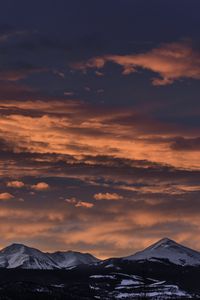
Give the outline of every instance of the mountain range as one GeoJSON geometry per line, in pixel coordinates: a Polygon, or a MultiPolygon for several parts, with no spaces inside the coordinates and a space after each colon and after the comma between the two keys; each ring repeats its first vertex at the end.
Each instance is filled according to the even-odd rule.
{"type": "Polygon", "coordinates": [[[73,251],[61,252],[60,251],[53,253],[45,253],[37,249],[29,247],[25,245],[21,244],[17,244],[15,243],[5,248],[0,251],[0,268],[6,268],[11,269],[15,268],[30,269],[50,270],[57,269],[65,269],[80,265],[81,264],[90,264],[98,262],[99,260],[90,254],[86,253],[81,253],[73,251]]]}
{"type": "MultiPolygon", "coordinates": [[[[88,265],[102,262],[101,260],[88,253],[82,253],[73,251],[69,251],[63,252],[59,251],[52,253],[45,253],[37,249],[29,247],[25,245],[15,243],[5,248],[0,251],[0,268],[6,268],[11,269],[15,268],[30,269],[53,270],[54,269],[66,269],[74,267],[80,265],[88,265]]],[[[126,257],[121,258],[122,260],[135,261],[167,261],[177,265],[188,266],[200,266],[200,252],[196,251],[184,246],[179,244],[174,241],[167,238],[164,238],[152,245],[141,251],[126,257]]],[[[111,259],[107,259],[106,262],[107,262],[111,259]]]]}
{"type": "Polygon", "coordinates": [[[105,260],[101,260],[87,253],[83,253],[72,251],[59,251],[52,253],[45,253],[37,249],[26,246],[22,244],[13,244],[5,248],[0,251],[0,300],[6,300],[18,299],[22,300],[31,299],[66,300],[90,300],[95,299],[110,300],[124,299],[128,300],[137,299],[149,299],[153,300],[164,299],[200,299],[200,289],[199,285],[200,271],[200,252],[193,250],[167,238],[165,238],[143,250],[125,257],[117,258],[109,258],[105,260]]]}

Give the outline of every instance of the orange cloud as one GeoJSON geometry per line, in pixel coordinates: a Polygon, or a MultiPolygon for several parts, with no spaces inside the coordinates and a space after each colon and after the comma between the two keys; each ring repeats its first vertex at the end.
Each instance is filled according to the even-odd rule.
{"type": "Polygon", "coordinates": [[[99,194],[95,194],[94,197],[96,200],[120,200],[124,198],[120,195],[116,193],[97,193],[99,194]]]}
{"type": "MultiPolygon", "coordinates": [[[[146,186],[130,186],[118,185],[117,189],[118,188],[122,190],[126,190],[133,191],[137,192],[141,194],[160,194],[177,195],[186,194],[184,193],[191,192],[200,191],[200,186],[196,185],[189,185],[173,184],[169,184],[156,182],[152,185],[147,184],[146,186]]],[[[151,202],[153,201],[151,200],[150,200],[151,202]]]]}
{"type": "Polygon", "coordinates": [[[109,200],[104,206],[99,200],[93,207],[90,202],[76,200],[77,206],[73,205],[66,207],[65,201],[58,201],[55,206],[46,203],[45,207],[41,207],[39,202],[32,207],[28,207],[23,203],[17,203],[13,202],[11,206],[5,207],[6,203],[2,205],[0,212],[0,234],[5,247],[7,241],[14,241],[17,235],[19,241],[26,241],[28,236],[29,242],[33,244],[37,242],[37,246],[44,250],[48,250],[48,241],[51,241],[51,250],[57,250],[59,242],[59,247],[66,250],[70,248],[76,249],[80,251],[86,249],[96,255],[102,257],[126,255],[130,254],[148,244],[160,238],[164,235],[170,236],[180,241],[186,240],[186,244],[190,241],[191,237],[197,234],[200,228],[199,223],[199,207],[192,205],[190,200],[188,206],[184,200],[172,201],[166,205],[170,198],[162,201],[154,199],[154,204],[149,201],[143,202],[141,197],[138,201],[135,195],[134,199],[114,202],[109,200]]]}
{"type": "Polygon", "coordinates": [[[48,184],[44,182],[40,182],[36,184],[31,186],[31,188],[37,191],[45,191],[49,189],[50,188],[49,184],[48,184]]]}
{"type": "Polygon", "coordinates": [[[12,199],[15,197],[11,194],[6,192],[4,193],[0,193],[0,201],[7,201],[12,199]]]}
{"type": "MultiPolygon", "coordinates": [[[[199,231],[199,218],[198,187],[200,163],[198,151],[198,140],[193,132],[183,130],[179,132],[180,128],[168,126],[154,121],[130,108],[123,109],[94,107],[80,102],[68,103],[61,101],[48,102],[44,101],[1,101],[0,106],[1,113],[0,120],[0,150],[2,154],[0,161],[0,173],[1,177],[15,178],[16,174],[21,178],[25,176],[58,176],[83,181],[90,195],[94,195],[95,203],[78,200],[79,196],[64,200],[66,195],[60,198],[60,189],[51,190],[55,195],[55,199],[34,202],[35,191],[45,191],[51,187],[45,182],[39,182],[28,186],[34,190],[30,196],[30,189],[26,196],[23,190],[23,198],[31,201],[9,201],[1,203],[0,216],[0,234],[2,239],[9,241],[18,237],[18,241],[27,240],[27,236],[34,242],[40,243],[40,248],[46,249],[50,240],[52,249],[59,241],[59,248],[82,250],[82,247],[102,257],[110,255],[127,255],[160,238],[164,235],[171,236],[180,241],[184,239],[191,240],[192,235],[196,235],[199,231]],[[176,141],[176,150],[172,146],[172,141],[181,134],[185,135],[184,144],[176,141]],[[111,190],[107,193],[97,192],[102,187],[111,190]],[[106,202],[100,200],[112,200],[106,202]]],[[[12,199],[13,195],[6,193],[1,193],[0,199],[5,201],[12,199]]],[[[16,195],[20,199],[20,189],[16,195]]],[[[74,188],[72,195],[76,192],[74,188]]]]}
{"type": "Polygon", "coordinates": [[[78,207],[92,208],[94,205],[93,203],[82,201],[78,201],[75,206],[78,207]]]}
{"type": "Polygon", "coordinates": [[[11,182],[7,182],[7,187],[16,188],[22,188],[26,185],[21,181],[9,181],[11,182]]]}
{"type": "Polygon", "coordinates": [[[49,70],[42,68],[31,68],[25,67],[24,69],[22,65],[22,67],[18,69],[20,70],[1,70],[0,73],[0,80],[9,81],[13,82],[18,81],[25,78],[34,73],[36,73],[45,72],[49,70]]]}
{"type": "MultiPolygon", "coordinates": [[[[0,109],[2,113],[0,119],[0,138],[4,143],[6,149],[12,149],[16,153],[23,151],[31,153],[49,153],[63,155],[71,155],[76,156],[76,160],[81,160],[83,156],[95,156],[104,154],[122,158],[128,158],[136,160],[147,160],[171,165],[183,168],[200,168],[200,163],[198,153],[199,149],[198,144],[197,132],[183,130],[178,126],[162,123],[152,119],[133,109],[127,108],[120,109],[115,108],[104,110],[80,102],[70,103],[72,102],[54,101],[50,102],[42,101],[8,101],[0,104],[0,109]],[[184,147],[179,143],[179,147],[172,147],[177,136],[183,135],[184,147]]],[[[14,166],[7,171],[15,173],[14,166]]],[[[37,170],[32,169],[31,173],[37,172],[37,170]]],[[[89,158],[87,163],[91,164],[89,158]]]]}
{"type": "Polygon", "coordinates": [[[88,68],[95,68],[100,69],[104,67],[106,63],[110,61],[119,65],[123,67],[123,74],[126,75],[135,72],[140,68],[149,70],[160,76],[160,77],[152,79],[152,85],[164,85],[171,84],[175,81],[184,78],[200,79],[200,53],[194,50],[188,42],[176,42],[178,43],[164,44],[159,47],[151,50],[147,52],[139,54],[119,55],[106,55],[102,57],[96,57],[91,59],[86,62],[80,63],[76,63],[73,67],[77,69],[84,70],[88,68]]]}
{"type": "Polygon", "coordinates": [[[69,199],[65,199],[65,203],[66,202],[70,204],[77,204],[77,199],[74,197],[73,197],[69,199]]]}
{"type": "Polygon", "coordinates": [[[77,200],[75,197],[71,197],[73,198],[66,199],[65,202],[66,202],[73,205],[73,206],[78,207],[92,208],[94,205],[93,203],[84,201],[77,200]]]}

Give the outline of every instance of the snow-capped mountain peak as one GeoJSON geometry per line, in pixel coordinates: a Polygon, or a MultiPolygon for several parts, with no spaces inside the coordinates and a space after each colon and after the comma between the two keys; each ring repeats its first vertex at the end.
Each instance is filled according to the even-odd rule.
{"type": "Polygon", "coordinates": [[[44,253],[34,248],[31,248],[22,244],[19,244],[15,243],[5,248],[0,251],[0,267],[3,268],[14,268],[35,269],[53,269],[58,268],[58,267],[54,261],[44,253]]]}
{"type": "Polygon", "coordinates": [[[183,247],[183,246],[168,238],[164,238],[162,239],[148,247],[149,248],[145,248],[152,251],[158,249],[165,249],[175,247],[173,248],[179,247],[183,247]]]}
{"type": "Polygon", "coordinates": [[[1,250],[1,253],[7,253],[7,254],[16,252],[17,251],[23,251],[26,247],[25,245],[16,243],[14,243],[1,250]]]}
{"type": "Polygon", "coordinates": [[[153,244],[142,251],[138,252],[133,255],[126,257],[125,260],[145,260],[154,261],[167,260],[172,263],[179,265],[190,265],[194,266],[196,265],[200,265],[200,253],[187,247],[183,246],[172,240],[167,238],[164,238],[153,244]]]}
{"type": "Polygon", "coordinates": [[[0,251],[0,268],[7,268],[12,269],[12,268],[35,269],[54,269],[69,268],[77,266],[83,264],[91,264],[100,261],[95,257],[90,254],[70,251],[65,252],[45,253],[37,249],[26,246],[26,245],[15,243],[5,248],[0,251]]]}

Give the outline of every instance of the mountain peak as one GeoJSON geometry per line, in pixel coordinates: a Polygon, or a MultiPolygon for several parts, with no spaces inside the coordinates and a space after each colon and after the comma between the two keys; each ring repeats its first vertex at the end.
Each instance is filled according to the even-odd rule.
{"type": "Polygon", "coordinates": [[[175,246],[179,246],[177,245],[182,246],[176,242],[175,241],[170,239],[166,237],[167,238],[163,238],[150,246],[147,248],[156,249],[160,247],[166,247],[164,248],[175,246]]]}
{"type": "Polygon", "coordinates": [[[28,247],[26,245],[19,243],[13,243],[9,245],[5,248],[15,248],[28,247]]]}
{"type": "Polygon", "coordinates": [[[13,243],[0,251],[0,268],[12,268],[35,269],[55,269],[68,268],[83,264],[91,264],[100,261],[95,257],[90,254],[72,251],[62,252],[49,253],[45,253],[37,249],[29,247],[23,244],[17,243],[13,243]]]}
{"type": "Polygon", "coordinates": [[[161,239],[156,243],[160,243],[162,244],[165,243],[163,244],[170,243],[177,243],[175,241],[167,237],[165,237],[161,239]]]}
{"type": "Polygon", "coordinates": [[[26,246],[23,244],[17,243],[13,243],[9,245],[1,250],[1,253],[9,253],[25,251],[27,249],[28,249],[30,248],[26,246]]]}
{"type": "Polygon", "coordinates": [[[141,260],[158,261],[167,260],[172,263],[179,265],[200,265],[200,253],[197,251],[193,250],[178,243],[168,238],[164,238],[151,245],[142,251],[138,252],[133,255],[127,257],[124,259],[136,261],[137,260],[141,260]]]}

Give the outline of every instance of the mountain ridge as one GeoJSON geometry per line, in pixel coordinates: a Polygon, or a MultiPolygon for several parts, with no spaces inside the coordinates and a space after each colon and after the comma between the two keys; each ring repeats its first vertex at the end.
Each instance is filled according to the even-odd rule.
{"type": "Polygon", "coordinates": [[[47,270],[67,268],[73,267],[77,266],[81,264],[88,264],[97,262],[100,260],[90,254],[72,251],[68,251],[64,252],[60,251],[52,253],[43,252],[35,248],[30,247],[23,244],[18,243],[14,243],[0,250],[0,268],[15,269],[13,268],[34,269],[43,269],[47,270]]]}
{"type": "Polygon", "coordinates": [[[139,251],[132,255],[126,257],[123,259],[130,260],[147,260],[151,261],[156,260],[163,260],[163,259],[167,260],[172,263],[179,265],[186,266],[199,266],[200,264],[200,252],[197,251],[185,246],[178,243],[168,238],[164,238],[149,246],[143,250],[139,251]]]}
{"type": "MultiPolygon", "coordinates": [[[[116,258],[109,258],[105,260],[101,260],[89,253],[84,253],[70,250],[66,251],[56,251],[51,253],[47,252],[43,252],[37,249],[18,243],[14,243],[0,250],[0,268],[15,269],[13,268],[32,269],[43,269],[47,270],[58,269],[66,269],[76,267],[80,265],[87,265],[105,262],[116,258]]],[[[119,258],[120,259],[126,261],[139,261],[143,260],[164,262],[166,260],[173,264],[185,266],[200,266],[200,252],[197,251],[182,245],[168,238],[163,238],[144,249],[128,256],[119,258]]]]}

